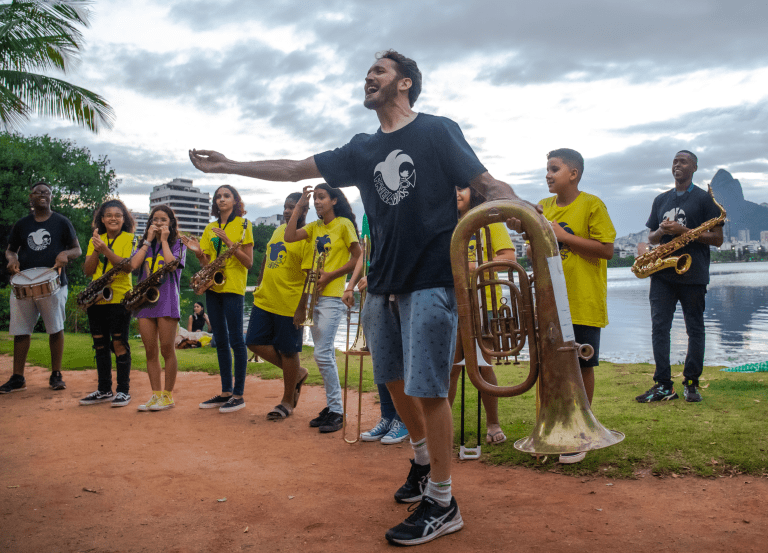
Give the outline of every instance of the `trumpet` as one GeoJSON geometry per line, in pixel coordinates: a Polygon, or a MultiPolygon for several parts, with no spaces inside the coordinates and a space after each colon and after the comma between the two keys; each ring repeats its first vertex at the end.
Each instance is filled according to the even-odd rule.
{"type": "Polygon", "coordinates": [[[527,203],[506,200],[488,202],[473,209],[462,218],[454,232],[451,244],[451,259],[466,368],[471,381],[481,392],[500,397],[521,395],[537,384],[536,424],[531,435],[514,443],[515,448],[521,451],[538,454],[570,453],[602,448],[621,442],[625,438],[622,433],[606,429],[596,418],[590,409],[577,358],[579,354],[588,355],[591,348],[575,344],[564,275],[554,232],[546,219],[527,203]],[[467,255],[468,244],[476,230],[495,222],[504,222],[513,217],[520,220],[532,248],[533,281],[516,261],[502,260],[483,263],[469,271],[467,255]],[[528,375],[522,383],[512,386],[494,386],[484,380],[478,368],[478,351],[499,364],[520,353],[527,340],[529,345],[530,367],[528,375]],[[500,285],[509,291],[510,303],[495,311],[492,321],[478,306],[478,294],[485,294],[485,287],[500,285]],[[518,274],[519,288],[510,280],[504,280],[492,274],[500,270],[518,274]],[[535,307],[533,297],[535,287],[535,307]]]}
{"type": "MultiPolygon", "coordinates": [[[[366,288],[360,292],[360,303],[357,311],[358,317],[356,336],[354,342],[350,348],[350,329],[353,324],[351,320],[352,308],[347,309],[347,324],[344,381],[343,410],[344,414],[343,418],[342,437],[349,445],[360,441],[362,408],[363,368],[363,358],[370,354],[366,344],[362,324],[360,320],[366,295],[366,288]],[[351,440],[346,437],[347,421],[347,395],[349,372],[349,355],[355,355],[359,357],[359,377],[358,396],[357,431],[356,438],[351,440]]],[[[370,239],[364,236],[361,241],[363,259],[361,277],[367,276],[370,253],[370,239]]]]}
{"type": "Polygon", "coordinates": [[[317,283],[320,273],[324,267],[324,263],[326,255],[325,250],[318,255],[317,250],[315,246],[313,253],[312,267],[308,273],[305,282],[302,297],[305,302],[306,318],[301,324],[303,326],[314,326],[313,314],[316,306],[319,294],[317,288],[317,283]]]}

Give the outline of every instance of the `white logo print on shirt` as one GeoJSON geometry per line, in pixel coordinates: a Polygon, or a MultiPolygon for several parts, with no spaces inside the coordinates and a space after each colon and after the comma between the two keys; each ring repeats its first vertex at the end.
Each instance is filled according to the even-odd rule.
{"type": "Polygon", "coordinates": [[[40,228],[36,231],[29,234],[27,242],[28,242],[28,247],[34,251],[38,251],[45,250],[51,242],[51,236],[48,230],[40,228]]]}
{"type": "Polygon", "coordinates": [[[682,225],[682,226],[686,226],[686,216],[685,211],[678,207],[675,207],[666,212],[663,216],[663,220],[668,220],[675,221],[682,225]]]}
{"type": "Polygon", "coordinates": [[[384,202],[390,205],[395,205],[399,203],[401,199],[408,196],[408,187],[415,187],[415,168],[412,158],[400,150],[394,150],[389,153],[384,161],[377,164],[374,170],[374,183],[377,191],[384,202]]]}

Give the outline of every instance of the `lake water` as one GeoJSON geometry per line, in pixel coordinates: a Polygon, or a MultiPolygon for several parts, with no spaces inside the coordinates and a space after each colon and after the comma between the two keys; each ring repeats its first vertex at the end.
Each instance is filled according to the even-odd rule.
{"type": "MultiPolygon", "coordinates": [[[[713,264],[710,269],[711,279],[706,299],[705,321],[706,335],[705,366],[732,366],[768,360],[768,263],[748,263],[713,264]]],[[[650,279],[637,279],[628,268],[608,268],[608,310],[610,324],[601,332],[601,360],[627,363],[652,362],[650,306],[648,299],[650,279]]],[[[675,364],[683,363],[686,355],[687,338],[681,309],[678,305],[671,333],[671,361],[675,364]]],[[[346,336],[346,319],[342,319],[335,341],[337,349],[344,351],[346,336]]],[[[252,294],[246,293],[246,309],[245,330],[253,299],[252,294]]],[[[313,345],[308,330],[305,334],[305,345],[313,345]]],[[[525,351],[521,359],[528,359],[525,351]]]]}

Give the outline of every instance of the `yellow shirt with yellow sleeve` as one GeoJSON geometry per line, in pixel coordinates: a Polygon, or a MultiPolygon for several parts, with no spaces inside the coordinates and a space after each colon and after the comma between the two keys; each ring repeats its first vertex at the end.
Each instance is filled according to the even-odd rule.
{"type": "MultiPolygon", "coordinates": [[[[563,266],[572,320],[574,324],[603,328],[608,324],[607,307],[607,260],[595,258],[583,257],[575,253],[566,245],[558,243],[563,266]]],[[[555,196],[541,200],[539,204],[543,206],[543,215],[550,221],[556,221],[567,233],[605,243],[613,243],[617,235],[604,203],[596,196],[581,191],[577,198],[568,205],[561,207],[557,205],[555,196]]]]}
{"type": "MultiPolygon", "coordinates": [[[[127,292],[132,289],[132,284],[131,273],[120,271],[115,277],[113,281],[110,285],[113,291],[113,295],[110,301],[100,300],[95,304],[98,305],[117,304],[121,302],[127,292]]],[[[100,239],[108,245],[110,250],[122,258],[127,259],[131,257],[133,245],[133,234],[124,231],[115,238],[114,242],[110,241],[106,233],[100,235],[100,239]]],[[[113,268],[113,264],[107,259],[106,270],[103,259],[99,259],[99,262],[91,280],[97,280],[106,272],[113,268]]],[[[88,245],[86,256],[92,255],[94,250],[93,242],[91,238],[88,245]]]]}
{"type": "MultiPolygon", "coordinates": [[[[239,242],[243,234],[243,223],[247,225],[242,247],[253,247],[253,231],[251,222],[237,215],[231,220],[223,225],[216,221],[209,223],[204,230],[200,243],[203,253],[207,254],[212,262],[220,255],[224,254],[228,249],[225,243],[216,236],[213,231],[214,228],[222,228],[230,240],[235,243],[239,242]],[[218,254],[216,248],[220,244],[218,254]]],[[[226,280],[222,285],[213,285],[208,290],[219,293],[234,293],[240,295],[245,294],[248,269],[233,254],[227,261],[223,269],[226,280]]]]}
{"type": "Polygon", "coordinates": [[[311,263],[312,255],[311,243],[304,241],[287,243],[284,238],[286,226],[284,223],[275,230],[266,247],[264,270],[260,286],[254,292],[254,305],[262,310],[278,315],[292,317],[296,310],[302,294],[305,277],[302,267],[305,259],[310,258],[307,263],[311,263]]]}
{"type": "MultiPolygon", "coordinates": [[[[327,226],[319,219],[308,224],[304,228],[308,235],[306,241],[310,244],[314,244],[318,257],[323,251],[327,252],[323,268],[325,272],[337,270],[349,261],[350,256],[349,249],[352,244],[359,241],[353,224],[347,217],[335,217],[327,226]]],[[[342,297],[346,282],[346,275],[342,275],[332,281],[323,289],[322,296],[335,297],[342,297]]],[[[302,268],[308,270],[310,269],[313,255],[309,255],[302,268]]]]}
{"type": "MultiPolygon", "coordinates": [[[[483,261],[487,262],[493,259],[501,250],[516,250],[504,223],[493,223],[488,226],[491,238],[491,245],[493,249],[492,255],[488,256],[488,250],[487,235],[485,231],[482,232],[481,237],[483,248],[483,261]]],[[[468,261],[472,263],[477,263],[477,252],[476,237],[473,235],[468,245],[468,261]]],[[[502,290],[501,285],[496,285],[497,308],[501,306],[502,290]]],[[[486,287],[486,305],[490,308],[492,304],[491,289],[486,287]]]]}

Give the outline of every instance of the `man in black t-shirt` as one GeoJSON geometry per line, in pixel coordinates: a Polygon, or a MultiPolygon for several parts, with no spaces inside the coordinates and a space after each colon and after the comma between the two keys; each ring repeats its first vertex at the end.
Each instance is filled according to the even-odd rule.
{"type": "MultiPolygon", "coordinates": [[[[679,301],[683,311],[688,338],[688,349],[683,372],[684,398],[689,402],[699,402],[702,398],[697,389],[703,366],[705,339],[704,319],[705,297],[709,281],[710,245],[719,246],[723,243],[722,223],[712,229],[701,233],[697,239],[671,254],[677,256],[687,254],[691,256],[691,268],[679,275],[673,267],[651,274],[650,298],[652,322],[652,343],[656,367],[654,375],[655,386],[635,398],[642,403],[673,400],[678,397],[673,387],[670,363],[670,332],[676,306],[679,301]]],[[[720,215],[720,210],[707,192],[692,184],[692,177],[697,168],[697,158],[692,152],[682,150],[674,157],[672,171],[675,181],[675,188],[656,197],[646,226],[650,229],[649,240],[650,244],[666,244],[678,236],[720,215]]]]}
{"type": "Polygon", "coordinates": [[[25,389],[24,368],[30,344],[30,336],[38,319],[42,315],[49,338],[52,370],[48,385],[56,391],[67,388],[61,376],[64,337],[63,333],[67,292],[66,265],[82,253],[74,228],[67,218],[51,210],[52,191],[49,185],[42,181],[34,184],[29,197],[32,213],[18,221],[11,230],[6,251],[7,269],[11,275],[33,268],[51,268],[59,273],[60,288],[47,297],[29,297],[18,300],[12,292],[10,300],[10,334],[14,336],[14,350],[13,373],[9,381],[0,387],[0,394],[8,393],[25,389]]]}
{"type": "Polygon", "coordinates": [[[364,85],[364,107],[376,111],[380,126],[375,134],[357,134],[346,146],[298,161],[279,160],[275,161],[235,162],[212,150],[190,150],[191,163],[203,172],[235,174],[272,181],[295,181],[322,177],[333,187],[357,186],[369,221],[373,246],[366,302],[362,319],[368,345],[372,355],[376,383],[387,383],[397,410],[410,433],[414,456],[406,483],[394,495],[398,502],[421,502],[420,506],[405,522],[389,530],[385,537],[391,542],[406,545],[420,544],[462,528],[463,522],[451,488],[450,468],[453,443],[452,415],[447,396],[456,333],[457,315],[450,261],[450,239],[458,220],[455,188],[473,187],[488,200],[518,198],[508,185],[493,178],[480,163],[455,123],[445,118],[416,113],[412,108],[421,90],[421,73],[414,61],[391,50],[379,55],[368,71],[364,85]]]}

